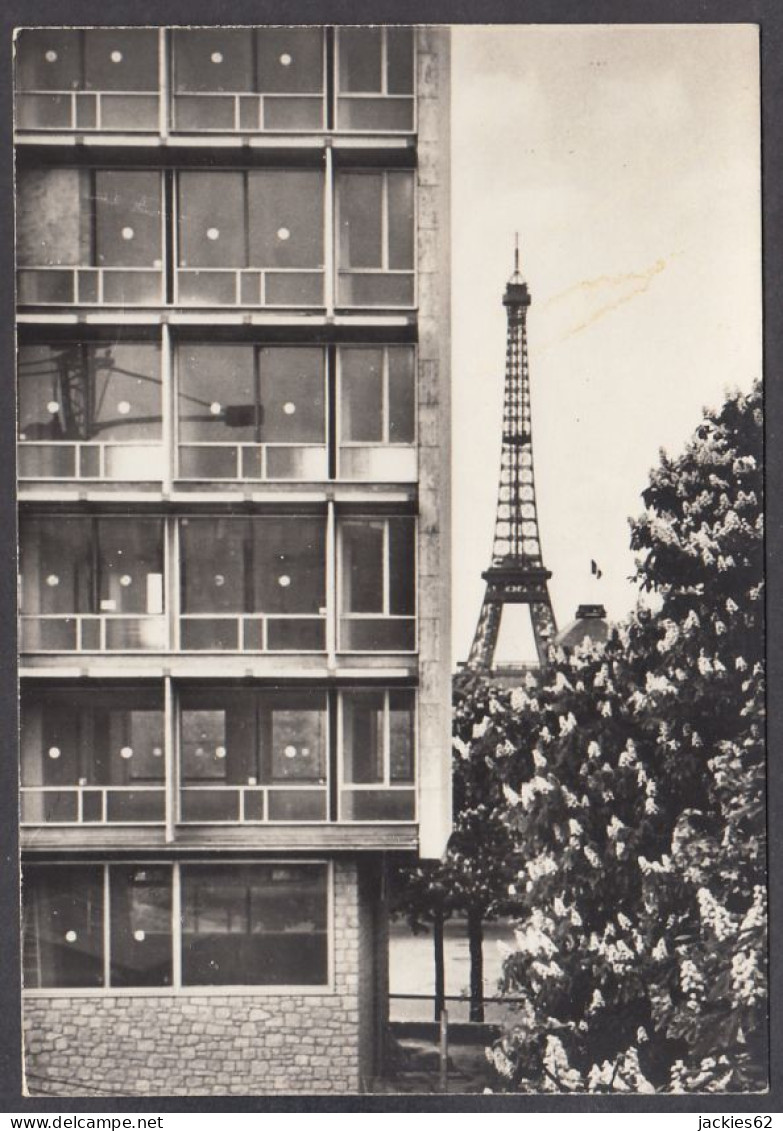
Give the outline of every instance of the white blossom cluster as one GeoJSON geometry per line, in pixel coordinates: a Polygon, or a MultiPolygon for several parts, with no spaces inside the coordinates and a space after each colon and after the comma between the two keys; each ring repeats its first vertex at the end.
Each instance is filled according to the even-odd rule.
{"type": "Polygon", "coordinates": [[[700,915],[703,924],[710,929],[718,940],[722,941],[734,936],[736,932],[736,924],[734,919],[722,904],[718,902],[707,887],[700,887],[697,893],[700,915]]]}

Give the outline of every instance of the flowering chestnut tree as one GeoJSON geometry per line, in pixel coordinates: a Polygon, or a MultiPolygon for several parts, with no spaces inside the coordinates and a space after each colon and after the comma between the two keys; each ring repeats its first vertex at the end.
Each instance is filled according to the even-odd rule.
{"type": "Polygon", "coordinates": [[[513,690],[489,692],[493,706],[464,742],[466,759],[491,766],[506,799],[506,821],[513,838],[511,896],[517,928],[504,963],[504,987],[522,1001],[491,1055],[501,1087],[535,1091],[709,1091],[761,1089],[766,1081],[766,956],[763,686],[763,558],[760,388],[735,395],[718,412],[708,412],[680,458],[662,457],[643,496],[646,512],[631,525],[639,586],[652,596],[598,649],[554,650],[549,666],[513,690]]]}

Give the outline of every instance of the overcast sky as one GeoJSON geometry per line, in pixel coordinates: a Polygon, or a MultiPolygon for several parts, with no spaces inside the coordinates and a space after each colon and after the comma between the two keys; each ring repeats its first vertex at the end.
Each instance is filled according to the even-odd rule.
{"type": "Polygon", "coordinates": [[[694,430],[704,405],[718,406],[730,388],[747,388],[761,371],[758,43],[755,27],[726,25],[539,27],[454,27],[452,43],[453,234],[454,660],[466,659],[485,586],[479,575],[489,564],[498,479],[505,342],[504,286],[512,267],[514,231],[520,232],[522,267],[533,297],[528,319],[536,482],[544,560],[553,575],[550,587],[559,628],[570,622],[580,601],[602,600],[615,620],[635,605],[627,518],[642,511],[641,495],[661,447],[676,455],[694,430]],[[590,578],[590,558],[597,560],[605,576],[597,584],[590,578]]]}

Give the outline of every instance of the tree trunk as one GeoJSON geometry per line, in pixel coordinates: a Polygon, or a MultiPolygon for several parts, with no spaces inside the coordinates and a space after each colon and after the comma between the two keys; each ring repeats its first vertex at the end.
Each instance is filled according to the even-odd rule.
{"type": "Polygon", "coordinates": [[[470,961],[470,1004],[469,1021],[474,1022],[484,1022],[483,969],[483,921],[481,913],[472,907],[468,912],[467,925],[470,961]]]}
{"type": "Polygon", "coordinates": [[[433,928],[434,962],[435,980],[434,1021],[439,1022],[441,1013],[445,1006],[445,972],[444,949],[444,918],[442,910],[438,909],[434,913],[433,928]]]}

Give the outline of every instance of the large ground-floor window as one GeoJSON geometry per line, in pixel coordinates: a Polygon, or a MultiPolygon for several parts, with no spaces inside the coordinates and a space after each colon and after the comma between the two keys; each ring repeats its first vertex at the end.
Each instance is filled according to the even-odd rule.
{"type": "Polygon", "coordinates": [[[24,981],[27,990],[161,988],[224,986],[326,986],[329,981],[329,871],[326,862],[190,863],[30,864],[23,872],[24,981]]]}

